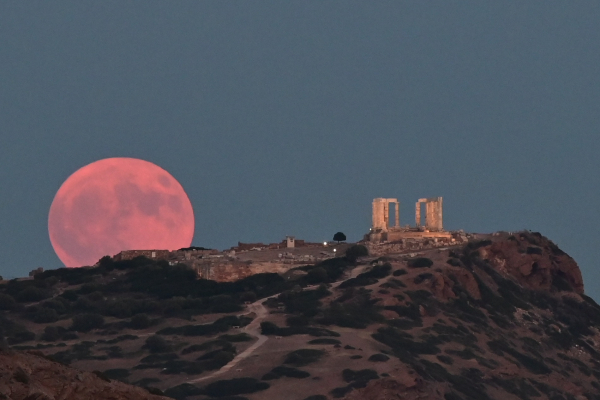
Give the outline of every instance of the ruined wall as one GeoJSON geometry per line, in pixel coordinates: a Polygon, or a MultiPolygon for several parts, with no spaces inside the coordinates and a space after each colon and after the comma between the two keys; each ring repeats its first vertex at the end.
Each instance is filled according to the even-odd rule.
{"type": "Polygon", "coordinates": [[[130,260],[139,256],[143,256],[152,259],[167,259],[170,255],[171,252],[168,250],[125,250],[114,256],[112,258],[116,261],[130,260]]]}
{"type": "Polygon", "coordinates": [[[213,264],[209,266],[205,265],[195,267],[195,269],[198,273],[199,277],[222,282],[233,282],[247,277],[253,275],[261,273],[284,273],[296,265],[293,265],[275,262],[253,263],[250,264],[242,262],[230,261],[225,261],[213,264]]]}

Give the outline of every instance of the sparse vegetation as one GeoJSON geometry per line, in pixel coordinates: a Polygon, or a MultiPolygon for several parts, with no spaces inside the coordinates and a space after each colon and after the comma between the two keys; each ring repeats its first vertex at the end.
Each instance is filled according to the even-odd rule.
{"type": "Polygon", "coordinates": [[[368,360],[368,361],[375,362],[386,362],[390,359],[389,358],[388,356],[384,354],[378,353],[379,354],[374,354],[369,357],[368,360]]]}
{"type": "MultiPolygon", "coordinates": [[[[391,268],[404,262],[406,256],[390,254],[368,262],[363,273],[335,287],[328,287],[355,266],[356,258],[367,255],[361,250],[352,256],[349,248],[345,256],[295,268],[283,278],[276,274],[259,274],[237,282],[215,282],[197,279],[189,267],[141,258],[118,263],[106,258],[98,268],[46,271],[33,279],[9,281],[0,285],[0,343],[4,336],[13,349],[42,351],[61,363],[92,360],[95,368],[106,369],[113,358],[141,359],[133,369],[107,368],[102,374],[106,379],[126,381],[143,372],[145,377],[133,383],[142,386],[161,386],[161,376],[181,380],[219,369],[235,357],[238,348],[246,349],[254,338],[231,327],[246,325],[252,320],[229,315],[212,323],[191,322],[212,319],[196,315],[220,312],[241,313],[244,303],[275,295],[265,303],[273,315],[260,324],[264,335],[288,336],[308,334],[315,338],[276,341],[283,346],[300,341],[313,349],[300,349],[287,354],[284,365],[272,369],[261,379],[304,379],[313,383],[325,378],[315,373],[329,351],[354,368],[367,365],[385,368],[390,357],[407,364],[425,381],[446,382],[445,400],[490,400],[485,387],[494,386],[494,395],[505,393],[524,400],[545,397],[554,400],[574,400],[571,395],[531,378],[553,372],[577,384],[588,399],[595,400],[600,386],[600,352],[596,348],[595,327],[600,326],[600,307],[589,297],[575,293],[569,276],[552,271],[550,291],[534,290],[520,284],[520,278],[502,274],[480,249],[491,244],[483,240],[443,254],[407,260],[408,270],[391,268]],[[366,329],[378,323],[372,336],[381,344],[381,353],[373,354],[373,348],[353,339],[352,346],[343,346],[340,333],[320,326],[366,329]],[[500,367],[507,363],[516,364],[526,375],[502,376],[500,367]],[[157,334],[122,335],[131,329],[157,334]],[[437,284],[444,278],[443,295],[437,284]],[[284,321],[283,328],[270,321],[284,321]],[[153,326],[167,327],[157,332],[153,326]],[[318,288],[305,287],[322,283],[318,288]]],[[[231,383],[214,386],[212,394],[194,385],[178,385],[165,392],[175,398],[207,396],[241,400],[243,394],[265,389],[257,379],[243,378],[235,384],[239,394],[225,394],[219,390],[231,383]]],[[[564,253],[532,233],[518,234],[507,244],[527,258],[564,257],[564,253]]],[[[342,397],[369,381],[355,376],[365,370],[344,370],[346,384],[326,395],[316,394],[307,398],[313,400],[342,397]]],[[[373,379],[384,375],[370,369],[373,379]]]]}
{"type": "Polygon", "coordinates": [[[252,378],[235,378],[237,379],[223,380],[214,382],[209,384],[204,388],[203,393],[213,397],[218,397],[233,396],[241,394],[248,394],[268,389],[271,386],[265,382],[261,382],[252,378]]]}
{"type": "Polygon", "coordinates": [[[311,349],[299,349],[288,354],[285,359],[284,363],[299,366],[304,366],[316,362],[326,354],[323,350],[311,349]]]}
{"type": "Polygon", "coordinates": [[[340,337],[339,333],[323,328],[304,326],[280,327],[271,322],[262,322],[260,326],[262,334],[266,335],[287,336],[295,335],[306,334],[317,337],[329,336],[334,337],[340,337]]]}
{"type": "Polygon", "coordinates": [[[132,374],[126,369],[108,369],[110,370],[105,370],[103,373],[106,377],[112,380],[118,380],[126,382],[128,377],[132,374]]]}
{"type": "Polygon", "coordinates": [[[261,380],[271,380],[278,379],[282,377],[286,377],[302,379],[311,376],[308,372],[304,371],[291,367],[284,366],[280,366],[275,368],[268,373],[263,376],[261,380]]]}
{"type": "Polygon", "coordinates": [[[348,260],[352,262],[356,262],[357,259],[361,257],[365,257],[369,255],[367,247],[363,245],[354,245],[352,246],[346,250],[345,255],[348,260]]]}
{"type": "Polygon", "coordinates": [[[308,342],[308,344],[319,345],[317,344],[334,345],[341,344],[341,342],[339,340],[330,338],[318,338],[320,339],[315,339],[308,342]]]}
{"type": "Polygon", "coordinates": [[[172,347],[163,337],[157,335],[153,335],[146,339],[144,347],[148,349],[152,353],[158,353],[171,351],[172,347]]]}
{"type": "Polygon", "coordinates": [[[422,257],[420,258],[416,258],[408,260],[407,265],[411,268],[429,268],[433,265],[433,261],[431,259],[422,257]]]}
{"type": "Polygon", "coordinates": [[[91,314],[87,314],[77,315],[72,319],[72,323],[71,330],[79,332],[88,332],[94,329],[102,328],[104,324],[104,319],[102,315],[90,313],[91,314]]]}

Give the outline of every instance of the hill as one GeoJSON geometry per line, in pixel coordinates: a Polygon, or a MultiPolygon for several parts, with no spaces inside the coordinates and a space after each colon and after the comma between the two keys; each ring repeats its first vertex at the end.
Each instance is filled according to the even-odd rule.
{"type": "Polygon", "coordinates": [[[126,382],[178,399],[261,399],[320,400],[337,398],[356,399],[505,399],[598,400],[600,391],[600,307],[585,294],[580,272],[575,262],[543,235],[527,232],[479,235],[465,244],[410,253],[398,251],[393,244],[370,247],[371,256],[364,256],[362,247],[350,247],[348,255],[296,268],[283,275],[257,274],[236,282],[216,282],[198,279],[188,267],[140,258],[116,262],[104,258],[97,268],[47,271],[28,280],[14,280],[0,285],[1,330],[13,352],[20,357],[35,357],[22,351],[34,351],[80,370],[95,371],[106,380],[126,382]]]}

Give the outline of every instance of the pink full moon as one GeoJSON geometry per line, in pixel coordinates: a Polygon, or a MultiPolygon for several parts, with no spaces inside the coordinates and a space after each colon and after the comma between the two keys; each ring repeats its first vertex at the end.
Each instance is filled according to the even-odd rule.
{"type": "Polygon", "coordinates": [[[60,260],[69,268],[95,264],[104,255],[112,256],[124,250],[139,249],[164,249],[171,250],[190,246],[194,232],[194,214],[189,198],[178,181],[165,170],[150,162],[131,158],[107,158],[84,166],[71,175],[61,186],[55,196],[50,208],[48,226],[51,243],[60,260]]]}

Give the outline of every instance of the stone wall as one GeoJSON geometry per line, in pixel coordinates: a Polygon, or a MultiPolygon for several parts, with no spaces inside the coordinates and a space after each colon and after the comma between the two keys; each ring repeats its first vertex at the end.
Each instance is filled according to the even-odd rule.
{"type": "Polygon", "coordinates": [[[125,250],[114,256],[113,255],[113,260],[118,261],[130,260],[139,256],[143,256],[150,259],[168,259],[171,252],[168,250],[125,250]]]}

